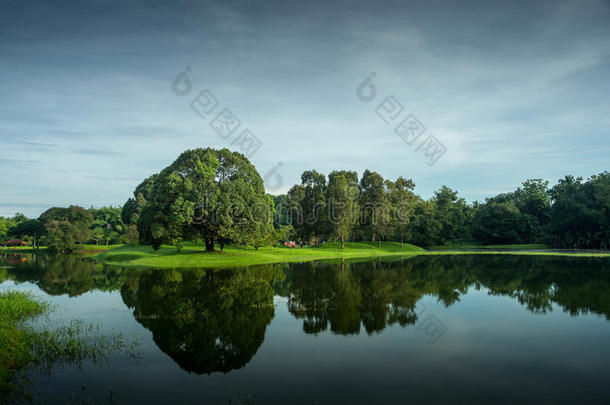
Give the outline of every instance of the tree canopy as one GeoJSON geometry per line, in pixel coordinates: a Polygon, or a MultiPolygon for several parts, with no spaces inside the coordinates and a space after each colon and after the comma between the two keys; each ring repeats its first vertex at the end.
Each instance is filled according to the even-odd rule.
{"type": "Polygon", "coordinates": [[[265,193],[262,179],[254,167],[244,155],[224,149],[216,150],[210,148],[190,150],[182,153],[177,160],[154,177],[148,179],[152,185],[137,222],[138,229],[142,242],[157,248],[163,243],[172,243],[181,238],[205,241],[207,250],[213,250],[215,243],[257,244],[261,237],[272,231],[273,217],[273,201],[265,193]]]}

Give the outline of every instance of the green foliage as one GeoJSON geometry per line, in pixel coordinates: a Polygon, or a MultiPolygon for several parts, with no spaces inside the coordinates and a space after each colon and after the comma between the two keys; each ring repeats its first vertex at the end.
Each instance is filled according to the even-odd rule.
{"type": "Polygon", "coordinates": [[[77,248],[78,244],[87,239],[88,233],[80,227],[67,221],[50,220],[45,224],[46,238],[46,243],[49,249],[57,252],[68,253],[74,252],[77,248]]]}
{"type": "Polygon", "coordinates": [[[331,237],[335,240],[340,240],[342,249],[344,247],[344,243],[350,236],[355,226],[358,222],[358,194],[354,192],[354,188],[358,183],[358,177],[356,172],[350,171],[334,171],[329,174],[327,192],[327,204],[330,226],[330,231],[331,237]]]}
{"type": "Polygon", "coordinates": [[[274,206],[274,228],[279,229],[283,226],[291,225],[291,217],[288,205],[289,204],[288,197],[286,194],[275,196],[270,196],[273,200],[274,206]]]}
{"type": "Polygon", "coordinates": [[[472,211],[470,207],[463,198],[458,198],[458,192],[451,189],[443,185],[439,190],[435,191],[432,200],[435,205],[435,216],[441,226],[438,241],[443,243],[450,239],[463,238],[468,238],[470,233],[468,229],[472,215],[472,211]]]}
{"type": "Polygon", "coordinates": [[[230,242],[241,244],[256,244],[262,235],[270,233],[273,219],[273,204],[270,198],[265,194],[262,179],[256,170],[242,154],[232,152],[227,149],[217,150],[207,148],[185,151],[174,163],[163,170],[152,181],[152,187],[137,223],[141,241],[157,248],[163,243],[170,243],[180,237],[188,239],[200,239],[205,241],[208,250],[213,250],[215,242],[223,244],[230,242]]]}
{"type": "Polygon", "coordinates": [[[411,221],[412,226],[411,230],[413,243],[419,246],[429,246],[437,244],[442,239],[441,232],[443,226],[436,216],[435,213],[435,205],[433,201],[418,201],[415,206],[411,221]]]}
{"type": "Polygon", "coordinates": [[[29,219],[22,213],[18,213],[11,217],[0,217],[0,243],[14,236],[10,231],[13,227],[14,228],[29,219]]]}
{"type": "Polygon", "coordinates": [[[124,224],[137,224],[143,208],[152,194],[154,182],[158,174],[154,174],[146,179],[134,189],[133,198],[130,198],[124,205],[121,210],[121,218],[124,224]]]}
{"type": "Polygon", "coordinates": [[[267,326],[274,316],[273,291],[264,273],[249,270],[218,272],[197,270],[182,271],[169,270],[161,272],[142,272],[137,284],[137,289],[124,289],[122,293],[127,305],[134,310],[134,316],[142,325],[151,331],[156,344],[185,370],[198,374],[229,371],[240,368],[247,364],[262,344],[267,326]]]}
{"type": "Polygon", "coordinates": [[[93,238],[97,244],[101,241],[108,245],[110,243],[117,240],[120,236],[125,234],[127,229],[122,219],[121,212],[121,208],[109,206],[111,207],[91,208],[89,210],[92,214],[94,219],[93,223],[90,227],[93,238]]]}
{"type": "Polygon", "coordinates": [[[51,221],[67,221],[81,228],[87,228],[93,223],[94,219],[92,212],[81,207],[72,205],[67,208],[55,207],[49,209],[40,215],[39,220],[45,225],[51,221]]]}
{"type": "Polygon", "coordinates": [[[301,177],[302,189],[294,192],[300,195],[300,200],[293,202],[299,205],[302,217],[297,230],[300,237],[306,241],[315,243],[316,245],[320,242],[320,238],[327,234],[328,230],[328,223],[326,213],[326,179],[324,175],[313,170],[303,172],[301,177]]]}
{"type": "Polygon", "coordinates": [[[371,241],[380,240],[390,232],[389,223],[390,225],[390,203],[386,191],[383,177],[377,173],[366,170],[365,171],[360,182],[361,192],[359,203],[361,208],[360,223],[360,227],[364,235],[368,235],[371,241]]]}
{"type": "Polygon", "coordinates": [[[549,243],[555,246],[565,248],[585,248],[606,249],[610,248],[610,173],[605,172],[593,176],[585,182],[579,177],[567,176],[549,191],[552,202],[548,236],[549,243]]]}
{"type": "Polygon", "coordinates": [[[399,177],[396,181],[386,180],[378,173],[366,170],[358,183],[357,173],[349,171],[333,171],[329,176],[327,185],[324,176],[314,171],[305,171],[302,176],[302,184],[293,186],[286,196],[276,196],[281,213],[276,215],[276,227],[282,224],[292,224],[295,229],[295,237],[306,242],[313,242],[317,244],[319,240],[370,240],[375,241],[388,240],[409,241],[424,246],[442,243],[452,238],[470,238],[473,208],[454,191],[443,185],[428,202],[413,193],[415,186],[412,180],[399,177]]]}
{"type": "Polygon", "coordinates": [[[0,400],[15,400],[17,395],[28,395],[27,386],[32,384],[15,379],[18,370],[35,367],[47,371],[58,365],[72,363],[80,365],[83,361],[87,360],[99,363],[106,360],[109,353],[123,352],[134,357],[137,341],[128,342],[120,335],[99,335],[94,327],[87,325],[82,321],[76,319],[67,325],[54,328],[43,327],[35,328],[30,325],[31,321],[52,311],[50,305],[22,292],[9,291],[0,293],[0,400]]]}
{"type": "Polygon", "coordinates": [[[524,243],[528,229],[525,219],[517,207],[511,200],[507,202],[489,202],[477,208],[473,222],[473,236],[479,240],[487,244],[518,243],[524,243]]]}
{"type": "Polygon", "coordinates": [[[276,241],[292,241],[294,238],[295,234],[295,230],[293,226],[291,225],[282,225],[276,231],[276,241]]]}
{"type": "Polygon", "coordinates": [[[55,207],[49,209],[40,215],[38,219],[44,228],[44,239],[49,249],[59,252],[64,252],[68,253],[76,250],[78,245],[85,242],[91,238],[91,233],[90,228],[94,222],[94,217],[91,211],[78,206],[71,205],[67,208],[55,207]]]}
{"type": "Polygon", "coordinates": [[[0,217],[0,241],[4,241],[8,236],[7,232],[8,232],[9,227],[7,219],[8,218],[0,217]]]}
{"type": "Polygon", "coordinates": [[[389,180],[385,180],[385,184],[391,209],[390,216],[390,225],[394,238],[402,243],[406,240],[412,240],[413,234],[414,210],[416,205],[420,199],[413,192],[415,185],[412,180],[400,177],[394,182],[389,180]]]}
{"type": "Polygon", "coordinates": [[[128,227],[126,235],[127,243],[131,245],[132,246],[137,246],[139,241],[139,234],[136,225],[133,224],[128,227]]]}
{"type": "Polygon", "coordinates": [[[18,238],[23,240],[30,238],[34,240],[34,245],[38,246],[40,239],[45,235],[45,230],[42,222],[36,219],[28,219],[12,227],[8,231],[8,235],[12,237],[18,238]]]}

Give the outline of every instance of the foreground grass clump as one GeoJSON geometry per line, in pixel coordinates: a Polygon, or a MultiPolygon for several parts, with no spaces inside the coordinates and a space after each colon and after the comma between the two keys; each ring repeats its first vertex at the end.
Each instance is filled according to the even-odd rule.
{"type": "Polygon", "coordinates": [[[195,268],[212,267],[217,268],[285,262],[298,262],[325,259],[342,258],[359,258],[398,255],[406,255],[425,252],[423,248],[408,244],[402,245],[398,242],[382,242],[380,249],[377,242],[346,242],[344,250],[340,248],[340,243],[326,243],[318,247],[291,248],[281,247],[262,247],[257,250],[250,248],[225,247],[224,251],[206,252],[203,244],[185,243],[179,253],[174,246],[162,246],[157,252],[148,246],[141,246],[137,247],[125,246],[107,251],[95,256],[95,260],[108,264],[125,266],[165,268],[195,268]]]}
{"type": "Polygon", "coordinates": [[[0,294],[0,394],[7,394],[10,390],[10,382],[16,371],[28,363],[31,359],[30,349],[32,336],[25,324],[26,320],[38,317],[48,312],[49,308],[48,304],[36,300],[27,294],[19,292],[7,292],[0,294]]]}
{"type": "Polygon", "coordinates": [[[83,321],[75,320],[69,324],[58,328],[34,327],[31,322],[53,311],[50,305],[26,293],[13,291],[0,293],[0,400],[8,399],[12,395],[28,395],[27,386],[32,384],[18,373],[35,367],[50,372],[55,365],[68,363],[81,365],[83,361],[88,360],[97,363],[104,361],[110,353],[125,352],[133,357],[137,342],[128,342],[120,335],[94,335],[98,328],[86,325],[83,321]]]}

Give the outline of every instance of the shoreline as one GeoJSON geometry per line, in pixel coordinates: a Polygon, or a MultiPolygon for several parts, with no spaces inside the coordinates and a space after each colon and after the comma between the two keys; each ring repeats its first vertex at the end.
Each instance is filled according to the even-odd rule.
{"type": "Polygon", "coordinates": [[[413,245],[405,244],[402,249],[399,242],[382,242],[382,248],[378,248],[376,243],[366,242],[349,242],[343,250],[335,246],[303,248],[294,249],[275,247],[262,247],[258,250],[227,247],[222,251],[206,252],[203,246],[191,245],[178,252],[175,247],[164,246],[156,252],[149,247],[134,247],[124,246],[112,249],[92,257],[96,262],[113,266],[159,269],[182,268],[224,268],[295,262],[306,262],[319,260],[348,259],[364,259],[390,257],[401,257],[460,255],[505,255],[610,258],[610,253],[562,252],[556,252],[491,250],[437,251],[428,251],[413,245]]]}

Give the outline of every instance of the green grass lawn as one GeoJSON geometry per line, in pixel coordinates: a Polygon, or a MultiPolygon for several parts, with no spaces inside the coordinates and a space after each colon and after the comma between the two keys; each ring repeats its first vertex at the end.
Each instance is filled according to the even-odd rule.
{"type": "Polygon", "coordinates": [[[31,343],[32,335],[30,329],[26,326],[25,322],[30,319],[40,316],[47,312],[49,308],[48,304],[39,301],[24,293],[18,292],[5,292],[0,294],[0,399],[11,390],[10,383],[12,378],[17,371],[31,360],[31,343]]]}
{"type": "MultiPolygon", "coordinates": [[[[246,248],[225,247],[224,251],[206,252],[202,244],[185,243],[184,247],[179,253],[174,246],[162,246],[157,252],[148,246],[133,247],[129,246],[123,246],[106,251],[93,257],[97,261],[112,265],[131,267],[174,268],[221,268],[285,262],[299,262],[326,259],[356,259],[388,256],[421,255],[493,254],[520,255],[604,257],[610,257],[609,253],[566,253],[544,252],[510,251],[494,251],[492,247],[488,249],[472,251],[467,250],[453,251],[427,251],[421,248],[407,243],[402,248],[399,242],[383,242],[380,249],[377,242],[347,242],[342,250],[339,243],[326,243],[318,247],[293,248],[277,247],[262,247],[257,250],[246,248]]],[[[496,249],[514,248],[519,250],[521,245],[497,245],[496,249]]]]}
{"type": "Polygon", "coordinates": [[[326,243],[318,247],[291,248],[279,247],[262,247],[258,249],[225,247],[224,251],[206,252],[204,246],[198,244],[186,243],[181,252],[177,252],[175,247],[169,246],[162,246],[157,252],[148,246],[131,247],[125,246],[113,249],[95,256],[94,259],[104,263],[125,266],[165,268],[193,268],[212,267],[216,268],[285,262],[298,262],[322,259],[347,258],[360,258],[399,255],[405,255],[426,252],[421,248],[405,243],[403,248],[399,242],[382,242],[382,247],[378,248],[377,242],[347,242],[342,250],[339,243],[326,243]]]}

